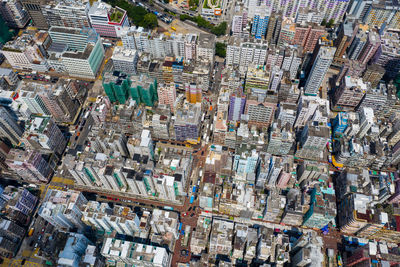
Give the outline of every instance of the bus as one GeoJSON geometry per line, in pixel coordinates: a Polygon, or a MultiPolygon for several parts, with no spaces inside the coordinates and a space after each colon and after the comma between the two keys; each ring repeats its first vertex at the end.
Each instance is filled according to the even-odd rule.
{"type": "Polygon", "coordinates": [[[194,200],[194,196],[192,195],[190,199],[190,204],[193,204],[194,200]]]}

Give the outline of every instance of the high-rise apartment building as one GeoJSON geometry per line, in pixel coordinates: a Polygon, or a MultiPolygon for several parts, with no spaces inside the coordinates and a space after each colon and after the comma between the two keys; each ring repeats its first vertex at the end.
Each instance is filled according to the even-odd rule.
{"type": "Polygon", "coordinates": [[[73,0],[75,1],[60,1],[47,3],[41,6],[42,12],[45,19],[49,27],[56,26],[62,27],[79,28],[85,28],[90,27],[88,16],[90,6],[90,2],[83,2],[73,0]]]}
{"type": "Polygon", "coordinates": [[[196,48],[197,38],[198,38],[196,34],[187,34],[185,37],[184,45],[185,53],[185,59],[187,60],[191,60],[196,58],[196,48]]]}
{"type": "Polygon", "coordinates": [[[253,22],[251,29],[251,35],[255,36],[256,39],[261,39],[264,37],[265,37],[269,20],[269,16],[254,15],[253,22]]]}
{"type": "Polygon", "coordinates": [[[243,19],[241,15],[234,15],[232,18],[232,22],[231,28],[234,36],[239,35],[242,33],[243,29],[243,19]]]}
{"type": "Polygon", "coordinates": [[[371,27],[375,27],[380,28],[385,25],[391,25],[388,27],[392,28],[394,26],[399,25],[399,17],[400,7],[397,1],[392,0],[386,1],[378,0],[380,1],[373,1],[365,15],[363,19],[363,22],[371,26],[371,27]]]}
{"type": "Polygon", "coordinates": [[[66,82],[63,79],[58,84],[54,85],[45,84],[37,82],[28,82],[22,81],[19,86],[19,96],[18,100],[26,105],[30,113],[50,115],[58,122],[68,122],[74,119],[79,107],[79,101],[69,94],[68,93],[68,89],[71,85],[72,81],[66,82]]]}
{"type": "Polygon", "coordinates": [[[276,93],[280,84],[283,74],[283,70],[276,66],[274,66],[271,71],[270,84],[270,86],[269,91],[272,92],[276,93]]]}
{"type": "Polygon", "coordinates": [[[304,47],[308,36],[310,31],[312,27],[311,27],[307,25],[296,25],[295,34],[293,39],[292,44],[295,45],[299,46],[304,47]]]}
{"type": "Polygon", "coordinates": [[[336,41],[337,51],[336,49],[335,57],[335,61],[339,61],[340,62],[345,54],[348,47],[349,47],[353,40],[353,38],[358,29],[358,24],[348,20],[346,20],[340,24],[338,34],[336,41]]]}
{"type": "Polygon", "coordinates": [[[24,28],[28,22],[29,20],[29,16],[27,12],[23,9],[23,7],[19,1],[15,0],[4,0],[0,2],[0,13],[2,18],[10,28],[24,28]]]}
{"type": "Polygon", "coordinates": [[[316,45],[321,36],[325,34],[326,32],[325,28],[315,24],[310,24],[306,25],[296,25],[295,34],[292,41],[292,44],[300,46],[303,48],[303,53],[308,52],[313,52],[316,45]]]}
{"type": "Polygon", "coordinates": [[[232,94],[230,97],[229,107],[228,112],[228,120],[231,121],[240,121],[242,113],[243,114],[244,113],[246,101],[246,96],[240,91],[242,90],[237,90],[237,92],[232,94]]]}
{"type": "Polygon", "coordinates": [[[284,18],[282,22],[282,24],[279,36],[278,45],[282,46],[283,45],[288,45],[292,43],[293,43],[294,38],[296,31],[296,24],[295,24],[293,19],[289,18],[284,18]]]}
{"type": "Polygon", "coordinates": [[[336,109],[346,111],[350,110],[353,111],[357,107],[364,96],[367,89],[367,84],[364,83],[361,78],[358,78],[349,76],[345,76],[341,81],[339,87],[335,89],[335,93],[333,99],[333,103],[336,109]]]}
{"type": "Polygon", "coordinates": [[[74,28],[68,27],[52,26],[48,32],[51,38],[52,43],[62,44],[67,46],[67,50],[75,51],[84,51],[86,46],[90,42],[94,42],[98,39],[98,35],[94,29],[90,28],[74,28]]]}
{"type": "Polygon", "coordinates": [[[105,73],[104,75],[103,84],[104,90],[108,97],[111,102],[115,102],[117,101],[121,104],[125,104],[125,103],[128,99],[130,95],[130,85],[131,83],[127,75],[127,74],[117,72],[113,73],[105,73]]]}
{"type": "Polygon", "coordinates": [[[49,70],[49,65],[46,59],[46,55],[45,54],[36,43],[33,36],[28,33],[23,34],[17,38],[6,43],[2,48],[2,53],[13,68],[18,69],[31,70],[36,71],[45,72],[49,70]]]}
{"type": "Polygon", "coordinates": [[[373,65],[368,65],[362,77],[364,82],[367,83],[367,82],[371,83],[371,87],[374,88],[376,88],[377,87],[380,80],[381,80],[385,73],[385,69],[383,67],[376,64],[371,64],[373,65]]]}
{"type": "Polygon", "coordinates": [[[247,151],[247,146],[243,145],[243,146],[239,148],[236,155],[234,156],[233,169],[236,173],[237,177],[235,178],[243,177],[241,178],[246,178],[247,175],[255,172],[256,170],[257,164],[259,160],[259,155],[257,151],[255,149],[250,151],[247,151]]]}
{"type": "Polygon", "coordinates": [[[374,113],[372,108],[368,107],[364,107],[359,111],[360,125],[359,131],[357,135],[359,138],[363,138],[368,132],[371,128],[374,123],[374,113]]]}
{"type": "Polygon", "coordinates": [[[129,27],[129,20],[126,11],[121,8],[117,7],[111,7],[110,5],[100,1],[95,1],[88,11],[88,15],[91,26],[93,27],[100,36],[111,37],[117,37],[117,29],[123,27],[129,27]]]}
{"type": "Polygon", "coordinates": [[[186,99],[188,102],[194,104],[203,102],[202,101],[202,91],[196,83],[186,83],[185,86],[185,93],[186,99]]]}
{"type": "Polygon", "coordinates": [[[299,50],[287,50],[289,49],[285,50],[284,58],[282,64],[282,70],[284,71],[288,71],[289,73],[289,79],[293,80],[294,79],[296,78],[299,68],[302,62],[302,58],[299,56],[298,51],[299,50]]]}
{"type": "Polygon", "coordinates": [[[246,104],[245,113],[248,117],[248,121],[249,125],[255,125],[261,127],[268,127],[271,123],[275,113],[276,108],[276,104],[268,102],[260,102],[256,100],[247,100],[246,104]]]}
{"type": "Polygon", "coordinates": [[[324,14],[314,9],[306,7],[300,7],[297,12],[295,19],[295,22],[299,24],[307,23],[315,23],[319,26],[322,22],[324,18],[324,14]]]}
{"type": "Polygon", "coordinates": [[[329,132],[330,128],[324,125],[316,126],[311,123],[306,125],[301,133],[298,150],[296,152],[296,156],[299,157],[314,160],[323,159],[324,152],[326,145],[329,140],[330,136],[329,132]]]}
{"type": "Polygon", "coordinates": [[[385,32],[381,37],[381,44],[374,57],[373,62],[385,69],[385,75],[389,78],[394,78],[400,71],[400,35],[395,32],[385,32]]]}
{"type": "Polygon", "coordinates": [[[45,18],[42,12],[42,5],[46,4],[46,0],[21,0],[22,5],[23,4],[24,8],[28,13],[30,17],[32,20],[34,26],[41,30],[47,30],[49,27],[45,18]]]}
{"type": "Polygon", "coordinates": [[[73,228],[83,229],[85,225],[82,220],[83,215],[82,211],[85,204],[88,202],[81,192],[71,190],[67,191],[63,191],[51,189],[49,189],[46,194],[44,198],[43,203],[39,209],[38,214],[42,218],[58,229],[63,230],[69,230],[73,228]]]}
{"type": "Polygon", "coordinates": [[[263,43],[255,43],[246,42],[242,43],[233,43],[227,46],[227,51],[226,64],[231,65],[239,65],[244,68],[248,68],[249,64],[260,65],[264,65],[266,60],[267,54],[267,50],[268,46],[263,43]]]}
{"type": "Polygon", "coordinates": [[[53,173],[53,169],[52,169],[47,161],[43,158],[42,154],[35,151],[25,151],[14,149],[12,149],[6,162],[10,169],[14,171],[22,180],[33,183],[47,183],[53,173]]]}
{"type": "Polygon", "coordinates": [[[306,95],[317,95],[320,87],[330,66],[331,65],[336,48],[328,46],[321,46],[316,57],[309,75],[305,86],[304,91],[306,95]]]}
{"type": "Polygon", "coordinates": [[[360,24],[359,23],[357,32],[352,42],[347,51],[349,60],[350,59],[358,59],[358,58],[366,43],[368,39],[368,33],[370,29],[368,25],[366,24],[360,24]]]}
{"type": "Polygon", "coordinates": [[[304,46],[304,52],[313,52],[321,37],[322,36],[325,34],[326,34],[326,30],[323,27],[317,26],[314,25],[310,30],[310,31],[307,37],[306,42],[304,46]]]}
{"type": "Polygon", "coordinates": [[[201,106],[198,102],[198,104],[186,104],[181,108],[176,110],[175,115],[174,129],[175,131],[176,140],[180,141],[193,140],[197,141],[199,137],[199,133],[200,127],[199,123],[201,118],[201,106]]]}
{"type": "Polygon", "coordinates": [[[116,262],[123,262],[128,265],[135,266],[147,266],[162,267],[170,265],[170,256],[167,251],[164,247],[158,247],[151,245],[146,245],[141,243],[131,242],[123,240],[112,238],[105,238],[101,251],[101,255],[109,261],[116,262]]]}
{"type": "Polygon", "coordinates": [[[158,87],[158,102],[159,104],[163,104],[169,106],[171,112],[174,112],[175,103],[176,99],[176,88],[174,84],[160,84],[158,87]]]}
{"type": "Polygon", "coordinates": [[[337,76],[336,81],[340,83],[344,76],[360,77],[364,71],[366,67],[366,65],[365,64],[361,64],[358,60],[354,60],[344,59],[338,75],[337,76]]]}
{"type": "Polygon", "coordinates": [[[104,48],[101,39],[97,38],[96,42],[88,42],[84,50],[82,51],[68,51],[62,54],[61,60],[67,71],[70,76],[86,78],[92,79],[96,77],[104,58],[105,54],[104,48]]]}
{"type": "Polygon", "coordinates": [[[47,116],[32,115],[30,123],[27,126],[29,130],[26,137],[27,143],[26,145],[29,146],[29,142],[31,144],[33,149],[38,149],[41,147],[45,151],[50,151],[57,154],[57,155],[61,155],[66,147],[67,141],[64,136],[60,129],[52,118],[47,116]]]}
{"type": "Polygon", "coordinates": [[[294,134],[286,127],[282,123],[282,128],[278,127],[278,123],[274,123],[271,132],[270,131],[269,141],[268,145],[267,152],[274,155],[287,155],[292,147],[294,143],[295,139],[294,134]]]}
{"type": "Polygon", "coordinates": [[[234,15],[232,19],[232,24],[231,28],[234,36],[241,36],[242,33],[244,28],[247,26],[247,11],[242,10],[241,14],[234,15]]]}
{"type": "Polygon", "coordinates": [[[122,47],[116,47],[114,48],[112,57],[111,58],[113,63],[114,69],[114,70],[123,72],[127,74],[134,74],[138,71],[136,69],[138,58],[138,52],[135,50],[130,49],[126,49],[122,47]]]}
{"type": "Polygon", "coordinates": [[[18,124],[18,120],[16,116],[11,113],[6,107],[0,106],[0,136],[5,138],[9,140],[13,145],[17,145],[20,143],[20,139],[22,136],[24,131],[22,127],[18,124]]]}
{"type": "Polygon", "coordinates": [[[270,73],[266,70],[265,66],[249,66],[247,70],[246,82],[245,85],[244,89],[246,92],[250,92],[253,94],[257,94],[265,96],[266,95],[269,88],[270,82],[270,73]]]}
{"type": "Polygon", "coordinates": [[[348,14],[349,14],[356,19],[363,20],[363,18],[367,15],[369,11],[373,1],[371,0],[352,0],[348,6],[348,11],[347,9],[348,14]]]}
{"type": "Polygon", "coordinates": [[[278,14],[272,13],[269,19],[268,25],[267,28],[266,39],[269,45],[270,44],[276,44],[279,35],[282,22],[282,14],[278,14]]]}
{"type": "Polygon", "coordinates": [[[210,62],[214,62],[215,52],[215,36],[212,34],[199,33],[198,43],[196,49],[196,56],[197,60],[205,60],[210,62]]]}
{"type": "Polygon", "coordinates": [[[132,98],[132,99],[136,101],[136,103],[143,103],[147,106],[151,106],[151,108],[158,99],[157,92],[157,81],[144,74],[140,74],[142,75],[134,75],[130,77],[130,94],[132,98]]]}
{"type": "Polygon", "coordinates": [[[349,5],[350,0],[328,0],[326,1],[320,1],[324,10],[324,17],[326,21],[330,21],[332,20],[334,24],[337,24],[343,17],[344,16],[347,9],[348,3],[349,5]]]}
{"type": "Polygon", "coordinates": [[[358,61],[359,60],[361,64],[365,64],[369,63],[370,59],[374,56],[379,47],[381,42],[379,34],[375,31],[371,30],[368,34],[367,40],[363,48],[358,57],[358,61]]]}

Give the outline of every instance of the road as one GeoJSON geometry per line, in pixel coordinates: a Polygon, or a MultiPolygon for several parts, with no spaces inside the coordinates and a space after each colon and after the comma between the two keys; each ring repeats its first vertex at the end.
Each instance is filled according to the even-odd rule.
{"type": "Polygon", "coordinates": [[[21,262],[25,259],[25,263],[24,266],[44,266],[46,261],[41,258],[37,256],[40,247],[43,246],[46,241],[46,238],[54,231],[54,227],[49,224],[43,219],[40,217],[38,217],[31,226],[35,229],[31,237],[26,237],[23,241],[19,250],[17,254],[14,258],[10,260],[6,259],[2,266],[21,266],[21,262]]]}
{"type": "Polygon", "coordinates": [[[175,32],[178,33],[186,34],[190,33],[194,33],[198,34],[203,33],[210,33],[206,31],[190,24],[185,21],[185,22],[178,19],[174,19],[171,24],[167,24],[160,20],[159,21],[159,26],[160,26],[165,29],[168,30],[169,34],[171,34],[175,32]],[[173,27],[177,30],[176,31],[172,30],[172,26],[173,27]]]}

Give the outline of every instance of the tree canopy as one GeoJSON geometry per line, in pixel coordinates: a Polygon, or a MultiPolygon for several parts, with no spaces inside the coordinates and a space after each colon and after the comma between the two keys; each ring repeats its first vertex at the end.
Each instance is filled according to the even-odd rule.
{"type": "Polygon", "coordinates": [[[158,24],[157,17],[153,14],[146,11],[146,9],[140,6],[135,6],[131,4],[125,0],[104,0],[113,6],[117,6],[127,11],[127,14],[131,21],[137,26],[141,26],[147,28],[153,29],[153,28],[158,26],[158,24]],[[146,15],[150,15],[148,16],[146,18],[146,15]],[[149,16],[152,15],[154,16],[149,16]],[[154,19],[155,16],[155,21],[154,19]]]}
{"type": "Polygon", "coordinates": [[[211,30],[212,33],[218,36],[224,35],[226,32],[227,26],[227,22],[223,22],[221,23],[217,26],[213,27],[211,30]]]}
{"type": "Polygon", "coordinates": [[[215,54],[220,57],[225,58],[226,56],[226,45],[224,43],[218,42],[217,42],[215,46],[215,54]]]}
{"type": "Polygon", "coordinates": [[[158,26],[157,16],[155,14],[151,13],[147,13],[144,17],[143,22],[143,24],[147,25],[147,28],[154,28],[158,26]]]}

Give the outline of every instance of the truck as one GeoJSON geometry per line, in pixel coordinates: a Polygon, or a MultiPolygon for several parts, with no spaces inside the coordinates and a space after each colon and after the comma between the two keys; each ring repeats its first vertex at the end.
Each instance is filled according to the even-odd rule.
{"type": "Polygon", "coordinates": [[[181,244],[182,246],[187,247],[188,245],[189,238],[190,236],[190,232],[191,228],[190,225],[186,225],[184,233],[184,238],[182,238],[182,242],[181,244]]]}
{"type": "Polygon", "coordinates": [[[162,14],[156,11],[153,11],[153,12],[159,19],[162,15],[162,14]]]}
{"type": "Polygon", "coordinates": [[[190,204],[193,204],[194,200],[194,196],[192,195],[190,199],[190,204]]]}
{"type": "Polygon", "coordinates": [[[28,233],[28,235],[29,237],[33,235],[34,229],[35,228],[31,228],[28,233]]]}

